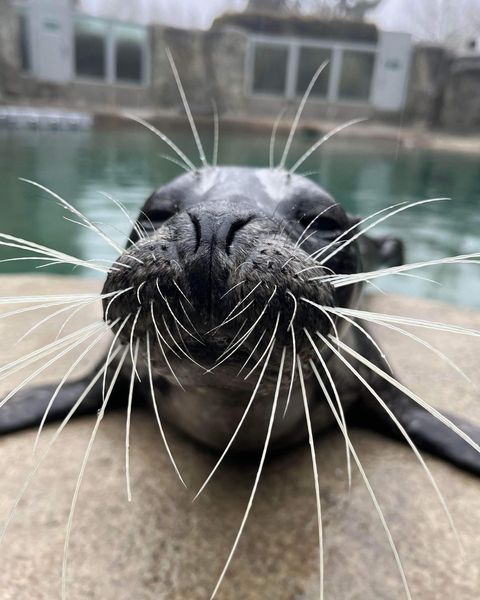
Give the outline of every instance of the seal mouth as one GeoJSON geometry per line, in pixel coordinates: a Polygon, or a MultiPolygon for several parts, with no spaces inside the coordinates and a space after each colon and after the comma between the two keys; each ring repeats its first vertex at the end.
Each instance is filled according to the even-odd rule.
{"type": "MultiPolygon", "coordinates": [[[[303,338],[303,328],[308,327],[326,333],[331,329],[331,322],[325,314],[303,300],[333,306],[333,289],[329,284],[311,280],[313,270],[315,277],[328,276],[327,270],[310,259],[301,248],[295,248],[287,236],[255,235],[255,244],[245,245],[226,244],[230,252],[215,247],[211,252],[199,246],[195,253],[177,252],[175,259],[163,249],[167,246],[161,238],[140,242],[125,252],[116,262],[119,268],[108,275],[103,293],[118,291],[118,295],[104,299],[104,317],[121,342],[127,344],[137,339],[144,344],[148,338],[152,352],[152,364],[156,371],[164,373],[186,359],[197,375],[228,373],[233,376],[245,362],[255,364],[275,337],[279,349],[292,346],[295,332],[298,353],[307,352],[310,346],[303,338]],[[301,272],[307,265],[312,269],[307,273],[301,272]]],[[[233,238],[243,236],[252,239],[252,232],[247,228],[259,228],[259,223],[249,218],[233,234],[233,238]]]]}

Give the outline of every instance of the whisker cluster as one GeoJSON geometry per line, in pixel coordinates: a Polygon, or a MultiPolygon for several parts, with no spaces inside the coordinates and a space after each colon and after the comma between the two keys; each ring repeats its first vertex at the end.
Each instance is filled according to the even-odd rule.
{"type": "MultiPolygon", "coordinates": [[[[1,543],[23,495],[66,425],[97,387],[101,390],[97,416],[82,459],[68,515],[62,562],[61,597],[67,599],[69,548],[77,502],[92,448],[109,403],[119,389],[126,393],[125,450],[125,481],[128,502],[132,500],[130,461],[131,422],[137,394],[151,402],[162,442],[174,471],[183,487],[188,488],[167,438],[158,376],[179,394],[187,390],[196,374],[209,391],[216,376],[241,389],[241,416],[228,434],[219,457],[192,500],[196,501],[212,479],[229,452],[235,450],[248,417],[267,402],[264,430],[258,446],[259,459],[254,481],[233,545],[210,597],[216,597],[232,561],[249,516],[271,446],[283,442],[280,432],[299,409],[311,459],[317,516],[319,564],[319,597],[323,600],[326,574],[320,479],[315,446],[317,404],[322,402],[344,439],[349,490],[353,484],[352,460],[358,470],[384,530],[408,600],[412,596],[402,561],[386,518],[348,433],[345,401],[331,364],[339,365],[373,401],[412,451],[430,483],[460,548],[461,540],[445,500],[410,431],[389,402],[372,383],[371,374],[413,402],[480,454],[480,446],[477,440],[394,377],[385,353],[367,328],[371,324],[393,331],[433,353],[470,384],[472,380],[452,359],[410,329],[423,329],[477,338],[480,331],[436,321],[362,310],[353,302],[335,303],[342,293],[352,299],[364,283],[376,287],[372,280],[389,276],[414,277],[434,283],[438,282],[410,271],[442,265],[480,265],[480,251],[362,272],[359,267],[337,272],[336,263],[355,248],[363,235],[404,211],[447,200],[443,198],[397,203],[352,221],[330,237],[321,237],[320,224],[341,208],[336,202],[320,208],[305,226],[302,215],[288,219],[282,214],[261,215],[259,225],[252,216],[230,227],[228,237],[230,246],[241,228],[251,227],[258,240],[232,259],[225,243],[225,274],[215,298],[217,313],[210,306],[208,319],[200,308],[191,279],[183,273],[200,246],[201,226],[196,227],[196,251],[189,250],[187,258],[170,254],[159,233],[164,224],[146,209],[136,221],[121,202],[101,191],[123,215],[132,229],[126,251],[105,231],[106,225],[92,220],[55,192],[40,183],[24,178],[20,180],[51,196],[69,215],[65,219],[94,233],[120,257],[105,264],[102,259],[87,260],[5,233],[0,233],[0,246],[23,251],[28,255],[0,261],[38,261],[40,269],[51,265],[69,265],[94,270],[123,283],[96,294],[66,294],[1,297],[0,306],[16,307],[0,314],[0,320],[46,309],[50,311],[20,336],[19,342],[59,316],[67,314],[54,340],[0,367],[0,381],[30,367],[32,371],[0,401],[0,409],[51,366],[74,351],[79,352],[52,391],[41,416],[33,448],[35,461],[9,512],[0,534],[1,543]],[[105,357],[40,453],[40,440],[63,391],[79,366],[111,334],[105,357]],[[103,319],[65,334],[65,329],[79,312],[102,302],[103,319]],[[275,251],[262,246],[265,222],[272,223],[275,251]],[[364,356],[350,340],[360,340],[373,350],[372,355],[364,356]],[[253,256],[258,249],[268,256],[258,269],[253,256]],[[150,273],[159,264],[170,267],[170,277],[160,270],[150,273]],[[277,408],[284,401],[281,418],[277,408]]],[[[156,135],[176,156],[163,156],[187,172],[183,177],[200,178],[202,170],[218,168],[219,113],[213,101],[213,152],[210,166],[171,51],[167,55],[198,154],[200,168],[164,133],[137,115],[123,115],[156,135]]],[[[269,170],[284,173],[288,189],[302,164],[337,133],[366,119],[353,119],[334,128],[312,144],[289,168],[287,163],[306,103],[326,64],[318,67],[296,110],[278,165],[275,165],[275,146],[284,109],[274,122],[268,150],[269,170]]],[[[196,225],[187,210],[190,230],[196,225]]]]}

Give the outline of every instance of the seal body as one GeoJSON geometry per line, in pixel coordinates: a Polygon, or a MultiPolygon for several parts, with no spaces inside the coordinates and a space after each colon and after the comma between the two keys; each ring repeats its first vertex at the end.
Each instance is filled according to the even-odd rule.
{"type": "MultiPolygon", "coordinates": [[[[377,345],[362,325],[335,317],[335,309],[358,306],[362,283],[335,287],[333,278],[362,272],[362,249],[367,248],[369,264],[377,257],[390,264],[402,256],[401,242],[387,238],[359,244],[358,225],[326,191],[306,178],[282,170],[229,167],[208,167],[182,176],[156,190],[146,202],[130,237],[132,242],[115,262],[104,283],[104,316],[119,344],[130,347],[129,357],[115,386],[112,404],[124,407],[132,372],[138,375],[135,391],[136,400],[155,401],[158,414],[196,440],[216,449],[224,449],[234,437],[233,450],[248,453],[262,448],[271,413],[272,398],[278,385],[284,416],[275,420],[270,445],[281,450],[306,438],[304,400],[307,396],[313,430],[318,433],[335,423],[324,392],[336,399],[349,420],[400,438],[398,423],[418,445],[474,472],[480,472],[480,457],[471,445],[361,361],[350,362],[366,383],[366,387],[324,340],[332,334],[386,373],[390,372],[377,345]],[[312,369],[315,364],[325,365],[321,387],[312,369]],[[381,396],[388,412],[372,396],[372,391],[381,396]]],[[[53,388],[43,387],[22,391],[0,413],[0,430],[5,432],[29,426],[41,420],[53,388]]],[[[64,417],[91,378],[64,385],[50,412],[49,419],[64,417]]],[[[96,411],[102,404],[102,384],[95,384],[86,395],[79,412],[96,411]]],[[[451,418],[459,427],[468,429],[471,439],[480,440],[479,432],[463,421],[451,418]]],[[[116,367],[115,361],[108,367],[109,375],[116,367]]]]}

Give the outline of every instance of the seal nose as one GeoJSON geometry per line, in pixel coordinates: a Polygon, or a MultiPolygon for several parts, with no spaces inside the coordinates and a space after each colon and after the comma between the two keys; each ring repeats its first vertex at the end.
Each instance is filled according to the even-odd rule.
{"type": "Polygon", "coordinates": [[[235,240],[236,234],[253,219],[253,215],[219,215],[208,213],[191,213],[187,213],[193,225],[195,237],[195,245],[194,254],[203,249],[211,253],[214,248],[229,255],[235,240]]]}

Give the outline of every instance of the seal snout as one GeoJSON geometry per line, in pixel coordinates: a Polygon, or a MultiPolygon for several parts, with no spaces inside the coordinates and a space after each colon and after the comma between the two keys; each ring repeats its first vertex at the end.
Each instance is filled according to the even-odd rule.
{"type": "Polygon", "coordinates": [[[237,233],[244,227],[254,218],[254,214],[228,214],[218,215],[210,213],[204,213],[198,211],[188,211],[187,213],[192,223],[194,229],[195,245],[194,253],[205,251],[210,254],[214,251],[223,252],[229,255],[231,252],[233,244],[238,242],[238,238],[237,233]]]}
{"type": "Polygon", "coordinates": [[[255,217],[251,212],[218,210],[207,210],[196,207],[186,212],[192,226],[185,231],[185,235],[178,238],[177,245],[179,254],[183,260],[185,277],[195,306],[204,317],[209,321],[220,297],[226,292],[229,276],[236,266],[237,257],[243,255],[247,249],[249,238],[244,235],[244,230],[255,217]]]}

